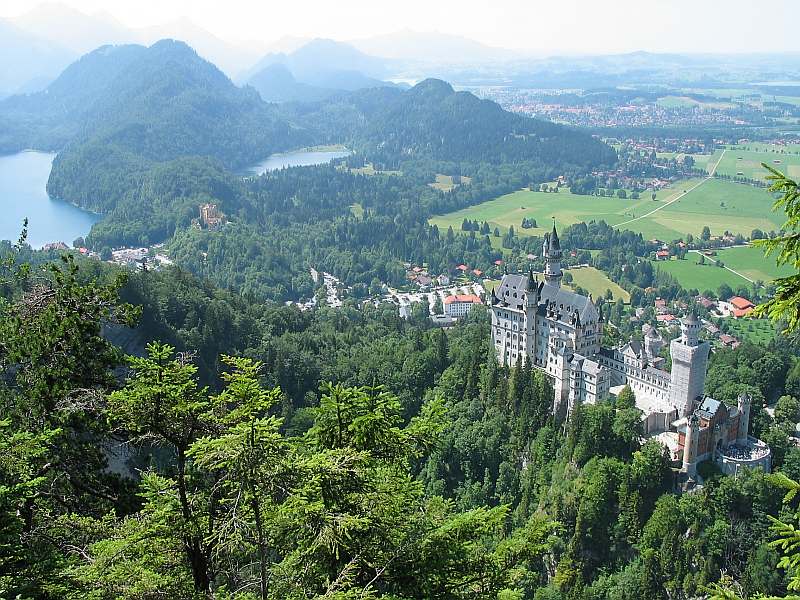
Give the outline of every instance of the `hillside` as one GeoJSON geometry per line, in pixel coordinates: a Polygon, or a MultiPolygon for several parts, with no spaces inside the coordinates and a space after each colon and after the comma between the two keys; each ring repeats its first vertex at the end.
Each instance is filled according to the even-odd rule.
{"type": "Polygon", "coordinates": [[[494,102],[480,99],[468,92],[456,92],[447,82],[429,78],[406,91],[393,89],[365,90],[341,97],[323,107],[314,117],[318,128],[330,128],[334,122],[341,128],[347,123],[351,129],[353,146],[372,160],[388,165],[397,165],[399,160],[418,159],[499,164],[525,162],[553,167],[561,170],[584,169],[614,162],[615,155],[612,149],[589,135],[563,126],[507,112],[494,102]]]}
{"type": "Polygon", "coordinates": [[[237,88],[224,74],[181,42],[163,40],[148,48],[139,46],[103,47],[75,62],[43,93],[11,98],[0,105],[0,115],[8,115],[11,121],[26,124],[24,130],[4,141],[7,151],[29,146],[62,149],[55,162],[48,186],[51,195],[64,198],[91,209],[106,212],[130,191],[131,182],[156,164],[184,157],[206,156],[233,170],[276,151],[304,144],[309,140],[308,135],[279,116],[274,106],[263,103],[254,90],[237,88]]]}

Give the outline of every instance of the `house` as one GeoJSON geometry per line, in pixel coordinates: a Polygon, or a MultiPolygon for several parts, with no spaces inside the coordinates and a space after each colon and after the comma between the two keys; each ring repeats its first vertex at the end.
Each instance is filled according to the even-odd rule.
{"type": "Polygon", "coordinates": [[[481,270],[477,269],[473,269],[472,272],[473,275],[477,277],[479,277],[483,275],[483,273],[481,270]]]}
{"type": "Polygon", "coordinates": [[[734,318],[741,318],[750,314],[753,310],[755,305],[747,299],[739,296],[733,296],[728,301],[732,308],[732,314],[734,318]]]}
{"type": "Polygon", "coordinates": [[[655,309],[656,308],[666,308],[666,300],[661,298],[656,298],[654,302],[655,309]]]}
{"type": "Polygon", "coordinates": [[[668,260],[670,256],[670,254],[669,250],[668,250],[663,249],[656,252],[656,260],[668,260]]]}
{"type": "Polygon", "coordinates": [[[704,296],[698,296],[697,303],[706,309],[712,309],[716,304],[714,301],[704,296]]]}
{"type": "Polygon", "coordinates": [[[499,260],[494,261],[494,264],[497,266],[501,266],[503,263],[503,261],[498,259],[499,260]]]}
{"type": "Polygon", "coordinates": [[[456,267],[456,270],[460,271],[463,273],[467,272],[469,270],[467,266],[463,264],[461,264],[456,267]]]}
{"type": "Polygon", "coordinates": [[[676,316],[666,313],[668,314],[656,314],[656,322],[664,324],[669,324],[676,320],[676,316]]]}
{"type": "Polygon", "coordinates": [[[459,318],[467,315],[471,310],[474,305],[482,303],[481,299],[477,296],[473,294],[466,294],[462,295],[451,295],[446,297],[443,302],[446,315],[455,318],[459,318]]]}
{"type": "Polygon", "coordinates": [[[444,273],[438,277],[438,283],[441,285],[445,286],[450,284],[450,279],[448,275],[444,273]]]}
{"type": "Polygon", "coordinates": [[[720,334],[719,338],[723,345],[727,347],[734,347],[734,344],[738,346],[738,339],[732,335],[726,334],[720,334]]]}

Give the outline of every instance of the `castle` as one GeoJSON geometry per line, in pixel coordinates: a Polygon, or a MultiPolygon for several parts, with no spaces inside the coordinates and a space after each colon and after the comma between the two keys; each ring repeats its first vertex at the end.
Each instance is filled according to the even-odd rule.
{"type": "MultiPolygon", "coordinates": [[[[664,343],[654,327],[648,330],[643,344],[635,340],[614,348],[603,347],[601,343],[604,319],[593,299],[561,288],[561,248],[555,224],[552,231],[545,235],[543,249],[545,271],[539,281],[530,270],[528,274],[505,274],[499,286],[491,292],[488,302],[492,318],[492,341],[500,363],[511,365],[528,361],[547,374],[554,388],[553,414],[567,419],[578,402],[593,404],[609,397],[613,391],[627,384],[634,391],[637,406],[643,413],[644,434],[672,433],[674,443],[671,449],[674,458],[680,461],[685,472],[693,477],[698,462],[711,458],[719,463],[728,447],[736,446],[732,453],[743,458],[747,448],[759,441],[748,437],[749,399],[740,399],[739,406],[730,410],[724,404],[702,396],[710,348],[709,343],[699,339],[701,323],[693,313],[680,320],[680,336],[670,342],[671,370],[662,369],[664,360],[658,355],[664,343]],[[714,429],[717,433],[709,437],[702,427],[714,429]],[[742,418],[743,404],[747,406],[747,418],[742,418]],[[706,438],[714,440],[710,450],[706,438]]],[[[757,464],[769,469],[768,457],[757,464]]]]}

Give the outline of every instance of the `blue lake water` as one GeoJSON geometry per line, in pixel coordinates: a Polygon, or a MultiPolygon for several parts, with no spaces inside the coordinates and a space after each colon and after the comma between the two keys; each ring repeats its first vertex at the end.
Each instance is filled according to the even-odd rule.
{"type": "Polygon", "coordinates": [[[93,224],[99,220],[100,216],[83,210],[64,201],[51,199],[46,192],[46,186],[55,154],[30,151],[0,156],[0,239],[16,240],[19,236],[23,220],[28,217],[28,243],[35,248],[41,248],[45,243],[62,241],[71,246],[74,239],[88,234],[93,224]]]}
{"type": "Polygon", "coordinates": [[[259,175],[269,171],[277,170],[285,167],[302,166],[309,166],[329,163],[332,160],[345,157],[349,155],[350,151],[309,151],[303,150],[298,151],[276,154],[271,155],[263,161],[247,169],[247,174],[255,174],[259,175]]]}

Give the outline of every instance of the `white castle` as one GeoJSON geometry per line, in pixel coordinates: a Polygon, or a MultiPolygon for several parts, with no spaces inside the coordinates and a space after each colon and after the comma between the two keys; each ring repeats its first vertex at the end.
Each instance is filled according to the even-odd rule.
{"type": "Polygon", "coordinates": [[[671,371],[662,369],[664,361],[659,355],[664,342],[654,327],[647,330],[643,344],[634,340],[614,348],[601,347],[603,316],[590,295],[584,296],[561,288],[561,249],[555,225],[550,233],[545,235],[543,249],[545,269],[540,281],[532,274],[505,274],[499,286],[492,292],[488,301],[492,317],[492,341],[500,362],[509,366],[528,361],[548,375],[555,390],[553,412],[561,418],[568,417],[577,403],[595,403],[608,397],[611,391],[627,384],[634,391],[637,408],[643,411],[644,431],[648,434],[672,430],[676,436],[675,456],[684,463],[683,470],[693,475],[696,462],[713,457],[719,464],[730,446],[748,439],[749,402],[746,416],[742,405],[729,409],[715,400],[702,397],[710,348],[709,343],[699,339],[701,323],[693,313],[680,320],[681,335],[670,342],[671,371]],[[721,407],[715,421],[727,423],[724,436],[717,450],[704,453],[697,449],[699,430],[693,419],[702,418],[709,400],[721,407]]]}

